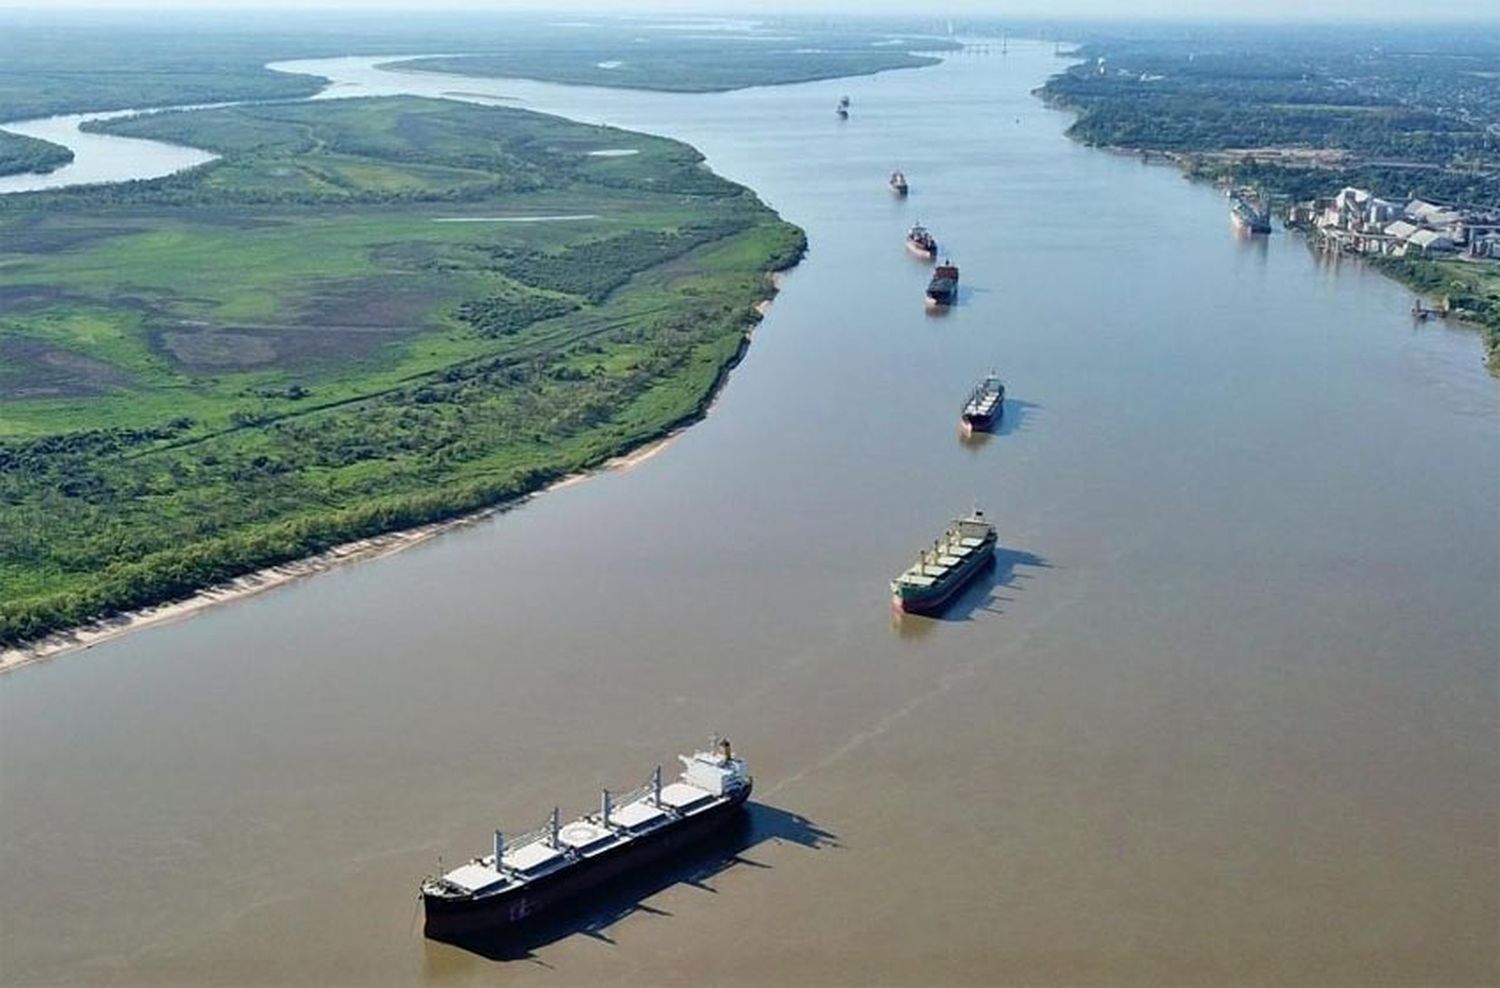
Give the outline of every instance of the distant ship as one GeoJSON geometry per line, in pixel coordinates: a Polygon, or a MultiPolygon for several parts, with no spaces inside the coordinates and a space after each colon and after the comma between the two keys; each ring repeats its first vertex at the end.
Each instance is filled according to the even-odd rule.
{"type": "Polygon", "coordinates": [[[977,431],[986,431],[1003,416],[1005,387],[1001,379],[992,371],[971,392],[961,412],[961,422],[966,429],[977,431]]]}
{"type": "Polygon", "coordinates": [[[956,300],[959,275],[959,269],[948,260],[937,266],[926,290],[926,298],[929,305],[938,306],[950,305],[956,300]]]}
{"type": "Polygon", "coordinates": [[[990,562],[998,540],[994,526],[984,519],[982,512],[976,509],[970,516],[955,520],[930,550],[923,550],[915,564],[891,582],[893,604],[903,612],[925,614],[937,613],[990,562]]]}
{"type": "Polygon", "coordinates": [[[753,781],[742,760],[734,757],[729,741],[716,739],[710,750],[679,757],[685,766],[679,781],[663,786],[659,766],[647,785],[617,797],[604,789],[599,811],[562,824],[555,808],[546,826],[511,839],[496,830],[492,852],[442,874],[427,878],[421,885],[426,937],[445,940],[481,932],[503,931],[543,911],[580,897],[607,881],[647,865],[716,830],[732,818],[752,792],[753,781]]]}
{"type": "Polygon", "coordinates": [[[893,171],[889,179],[889,186],[892,191],[899,196],[906,196],[909,191],[909,186],[903,171],[897,170],[893,171]]]}
{"type": "Polygon", "coordinates": [[[841,119],[847,119],[849,115],[850,100],[848,96],[842,96],[839,100],[835,111],[837,116],[841,119]]]}
{"type": "Polygon", "coordinates": [[[1269,205],[1263,199],[1248,191],[1231,193],[1230,217],[1238,227],[1253,234],[1270,234],[1272,230],[1269,205]]]}
{"type": "Polygon", "coordinates": [[[905,241],[907,248],[920,256],[930,260],[936,257],[938,246],[936,240],[929,231],[918,222],[909,229],[906,235],[905,241]]]}

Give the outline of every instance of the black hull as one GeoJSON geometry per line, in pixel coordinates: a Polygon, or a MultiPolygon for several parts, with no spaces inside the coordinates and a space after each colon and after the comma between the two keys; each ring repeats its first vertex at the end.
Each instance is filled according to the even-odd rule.
{"type": "Polygon", "coordinates": [[[951,304],[957,299],[958,285],[957,268],[950,264],[943,264],[937,268],[926,289],[926,297],[929,304],[940,306],[946,306],[951,304]]]}
{"type": "Polygon", "coordinates": [[[448,899],[424,894],[426,937],[455,943],[476,934],[502,934],[516,929],[537,916],[577,900],[582,895],[663,858],[712,834],[737,815],[752,790],[749,784],[727,802],[643,836],[602,855],[531,881],[522,886],[479,899],[448,899]]]}
{"type": "Polygon", "coordinates": [[[963,424],[973,431],[988,431],[1003,415],[1003,406],[995,414],[987,416],[965,414],[961,416],[963,424]]]}

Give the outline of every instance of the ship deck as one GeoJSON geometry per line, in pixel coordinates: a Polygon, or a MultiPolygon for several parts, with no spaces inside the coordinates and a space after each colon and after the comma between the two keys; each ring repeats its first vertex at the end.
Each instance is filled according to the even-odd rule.
{"type": "Polygon", "coordinates": [[[926,561],[912,566],[897,578],[897,582],[911,586],[926,588],[940,581],[952,570],[958,567],[971,555],[985,543],[983,537],[963,536],[957,541],[944,546],[943,553],[936,560],[926,561]]]}
{"type": "Polygon", "coordinates": [[[576,862],[603,854],[668,825],[700,814],[730,799],[732,795],[716,795],[686,780],[661,786],[659,804],[650,785],[622,795],[619,804],[610,808],[607,824],[598,813],[587,814],[557,826],[555,847],[549,826],[513,838],[503,847],[503,857],[497,869],[494,853],[473,859],[435,879],[437,888],[466,897],[479,898],[517,888],[576,862]]]}

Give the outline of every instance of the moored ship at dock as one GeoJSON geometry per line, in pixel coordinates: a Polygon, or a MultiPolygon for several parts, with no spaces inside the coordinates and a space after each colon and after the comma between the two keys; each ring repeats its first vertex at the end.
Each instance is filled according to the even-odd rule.
{"type": "Polygon", "coordinates": [[[1252,234],[1270,234],[1272,230],[1269,206],[1262,197],[1250,190],[1237,190],[1230,193],[1231,202],[1230,217],[1238,228],[1252,234]]]}
{"type": "Polygon", "coordinates": [[[905,242],[908,249],[924,259],[931,260],[936,257],[938,249],[937,242],[931,233],[922,225],[918,222],[907,231],[905,242]]]}
{"type": "Polygon", "coordinates": [[[685,767],[679,781],[663,785],[659,766],[646,786],[617,797],[603,790],[599,811],[563,824],[555,807],[545,827],[509,840],[497,829],[491,853],[423,881],[420,889],[426,917],[424,931],[430,939],[450,940],[474,934],[502,932],[541,912],[575,900],[596,887],[657,860],[717,830],[734,816],[751,793],[753,782],[743,761],[735,757],[727,740],[716,740],[711,750],[680,757],[685,767]]]}
{"type": "Polygon", "coordinates": [[[955,520],[931,549],[923,551],[915,564],[891,582],[892,604],[900,610],[908,613],[929,614],[938,612],[993,559],[997,536],[994,526],[985,519],[982,512],[976,508],[971,515],[955,520]]]}
{"type": "Polygon", "coordinates": [[[951,261],[946,261],[936,267],[926,290],[927,305],[940,307],[950,305],[957,299],[959,270],[951,261]]]}
{"type": "Polygon", "coordinates": [[[961,423],[966,430],[983,431],[990,429],[1003,415],[1005,389],[1004,382],[992,371],[971,392],[961,412],[961,423]]]}

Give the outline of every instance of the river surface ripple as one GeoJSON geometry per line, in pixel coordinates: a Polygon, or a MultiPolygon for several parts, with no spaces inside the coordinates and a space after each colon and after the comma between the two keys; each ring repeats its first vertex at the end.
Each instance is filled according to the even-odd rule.
{"type": "Polygon", "coordinates": [[[1028,92],[1059,66],[1047,46],[1012,44],[1008,56],[957,56],[932,69],[716,95],[669,95],[384,72],[369,58],[292,63],[336,80],[327,94],[493,92],[540,110],[683,138],[810,233],[811,243],[711,416],[652,459],[415,548],[22,670],[0,680],[0,961],[8,984],[817,983],[1239,984],[1496,983],[1500,673],[1500,401],[1471,334],[1408,321],[1405,291],[1353,262],[1320,262],[1292,236],[1236,240],[1221,197],[1170,170],[1076,146],[1028,92]],[[553,803],[581,812],[602,784],[625,786],[714,729],[732,735],[759,780],[743,860],[665,888],[599,930],[535,945],[534,963],[509,963],[425,941],[415,931],[417,878],[487,846],[490,828],[537,825],[553,803]],[[942,620],[891,623],[884,581],[976,497],[999,522],[1004,548],[995,574],[942,620]],[[923,315],[924,266],[901,249],[904,228],[920,217],[963,269],[962,302],[945,318],[923,315]],[[956,410],[970,385],[993,365],[1007,378],[1011,401],[1001,433],[969,446],[957,436],[956,410]],[[885,173],[899,165],[914,184],[906,202],[885,192],[885,173]],[[854,98],[846,124],[831,113],[841,92],[854,98]]]}

